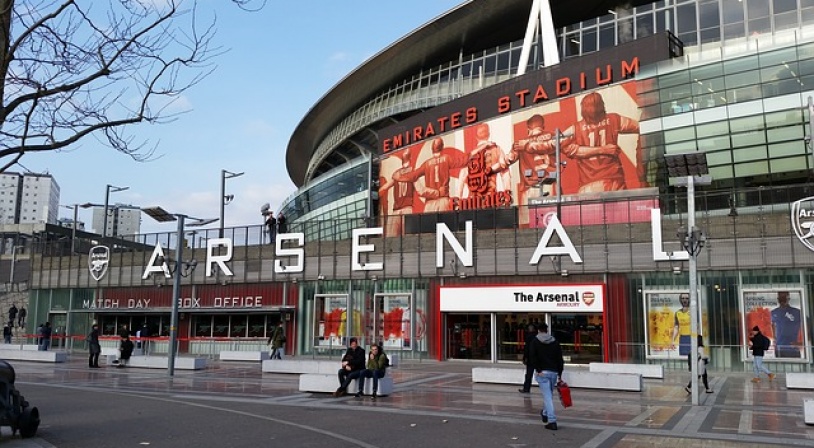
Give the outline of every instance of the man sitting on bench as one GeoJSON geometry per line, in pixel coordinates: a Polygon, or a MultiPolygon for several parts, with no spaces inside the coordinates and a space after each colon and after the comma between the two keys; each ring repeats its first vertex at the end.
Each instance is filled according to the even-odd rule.
{"type": "Polygon", "coordinates": [[[342,367],[338,370],[338,375],[340,386],[334,393],[334,397],[340,397],[346,394],[346,390],[351,381],[359,378],[365,366],[365,350],[358,346],[357,338],[353,337],[349,341],[349,346],[345,354],[342,359],[342,367]]]}
{"type": "Polygon", "coordinates": [[[385,376],[387,366],[389,365],[389,359],[380,346],[375,344],[371,346],[370,351],[369,358],[367,362],[367,368],[362,371],[358,381],[358,390],[355,396],[358,398],[364,395],[364,386],[365,378],[373,378],[372,400],[376,400],[377,396],[378,384],[379,379],[385,376]]]}

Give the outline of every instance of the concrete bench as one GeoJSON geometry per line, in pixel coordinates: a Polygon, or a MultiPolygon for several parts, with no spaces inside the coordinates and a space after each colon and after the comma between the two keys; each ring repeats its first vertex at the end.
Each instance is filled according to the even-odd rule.
{"type": "Polygon", "coordinates": [[[224,350],[219,352],[219,357],[221,361],[264,361],[270,359],[270,351],[238,351],[224,350]]]}
{"type": "MultiPolygon", "coordinates": [[[[331,393],[335,392],[339,385],[337,374],[312,374],[301,374],[299,377],[299,391],[304,392],[331,393]]],[[[377,395],[382,396],[388,396],[393,393],[394,385],[394,378],[388,374],[384,377],[379,379],[378,386],[377,395]]],[[[373,382],[373,378],[366,378],[365,382],[364,395],[372,395],[373,382]]],[[[355,394],[358,389],[358,380],[353,380],[349,386],[347,391],[349,395],[355,394]]]]}
{"type": "Polygon", "coordinates": [[[262,362],[262,373],[269,373],[298,374],[331,374],[336,375],[341,365],[340,361],[328,360],[298,359],[288,359],[276,360],[266,360],[262,362]]]}
{"type": "Polygon", "coordinates": [[[643,378],[664,379],[664,370],[663,365],[651,364],[634,364],[612,363],[589,363],[589,372],[600,373],[624,373],[641,374],[643,378]]]}
{"type": "Polygon", "coordinates": [[[66,362],[68,357],[66,352],[58,351],[38,351],[15,349],[0,348],[0,358],[3,359],[8,360],[29,361],[38,362],[61,363],[66,362]]]}
{"type": "MultiPolygon", "coordinates": [[[[132,356],[127,363],[128,367],[139,368],[168,369],[169,358],[166,356],[132,356]]],[[[174,368],[180,370],[198,370],[205,369],[207,364],[207,358],[180,357],[176,357],[175,360],[174,368]]]]}
{"type": "MultiPolygon", "coordinates": [[[[570,370],[566,369],[563,373],[563,380],[573,388],[629,391],[642,392],[642,374],[618,373],[598,373],[582,370],[570,370]]],[[[474,367],[472,371],[472,381],[476,383],[490,383],[523,385],[525,369],[474,367]]]]}
{"type": "Polygon", "coordinates": [[[786,385],[788,389],[814,389],[814,373],[796,372],[790,372],[786,374],[786,385]]]}
{"type": "Polygon", "coordinates": [[[805,399],[804,402],[804,420],[806,424],[810,425],[814,425],[814,399],[805,399]]]}

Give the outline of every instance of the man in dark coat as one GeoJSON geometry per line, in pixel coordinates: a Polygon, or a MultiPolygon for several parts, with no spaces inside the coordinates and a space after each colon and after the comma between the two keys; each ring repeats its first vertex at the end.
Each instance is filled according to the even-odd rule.
{"type": "Polygon", "coordinates": [[[771,382],[774,378],[776,376],[763,365],[763,358],[766,350],[770,349],[771,342],[767,337],[762,334],[758,326],[754,326],[751,331],[749,345],[750,343],[753,359],[753,365],[754,377],[751,381],[756,383],[761,381],[760,376],[761,372],[766,374],[771,382]]]}
{"type": "Polygon", "coordinates": [[[530,393],[531,386],[534,369],[529,360],[529,355],[531,346],[537,336],[537,326],[530,322],[527,327],[524,343],[523,357],[522,361],[526,368],[523,387],[518,392],[527,394],[530,393]]]}
{"type": "Polygon", "coordinates": [[[9,320],[9,326],[13,328],[15,326],[15,322],[17,317],[18,311],[16,304],[12,304],[8,312],[9,320]]]}
{"type": "Polygon", "coordinates": [[[358,379],[365,367],[366,358],[364,349],[358,346],[358,340],[353,336],[349,341],[349,346],[345,354],[342,359],[342,367],[338,370],[338,375],[340,386],[334,393],[335,398],[345,395],[347,388],[351,381],[358,379]]]}
{"type": "Polygon", "coordinates": [[[548,332],[548,327],[546,323],[541,323],[538,327],[538,335],[532,343],[528,359],[536,372],[536,377],[543,399],[544,407],[540,413],[546,429],[557,430],[557,426],[553,398],[554,389],[561,378],[564,366],[562,350],[558,342],[548,332]]]}
{"type": "Polygon", "coordinates": [[[92,330],[89,334],[87,339],[88,343],[89,355],[89,368],[99,368],[99,357],[101,352],[101,348],[99,340],[99,332],[98,325],[92,325],[92,330]]]}

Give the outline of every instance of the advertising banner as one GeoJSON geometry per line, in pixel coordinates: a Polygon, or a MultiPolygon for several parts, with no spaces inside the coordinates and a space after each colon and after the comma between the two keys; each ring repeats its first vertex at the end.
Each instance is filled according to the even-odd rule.
{"type": "Polygon", "coordinates": [[[751,341],[752,331],[756,326],[771,342],[770,348],[764,354],[764,360],[785,361],[809,361],[805,348],[808,344],[806,320],[807,312],[802,289],[768,289],[766,290],[743,290],[740,303],[742,320],[743,354],[745,360],[752,360],[751,341]]]}
{"type": "MultiPolygon", "coordinates": [[[[630,204],[618,193],[649,187],[645,182],[639,131],[640,112],[637,102],[635,81],[628,81],[590,92],[523,109],[426,139],[383,156],[380,166],[379,205],[387,236],[404,234],[403,215],[503,208],[539,203],[542,198],[554,198],[561,190],[561,200],[567,201],[569,195],[595,199],[620,200],[622,207],[604,206],[588,214],[598,216],[595,220],[604,222],[608,215],[615,221],[629,222],[649,219],[649,212],[643,209],[649,202],[630,204]],[[556,129],[562,132],[557,155],[556,129]],[[559,171],[556,160],[561,160],[559,171]],[[557,185],[559,173],[561,185],[557,185]]],[[[520,207],[518,220],[521,227],[535,226],[526,207],[520,207]]]]}
{"type": "Polygon", "coordinates": [[[410,339],[410,297],[406,295],[389,296],[389,295],[384,297],[383,304],[383,344],[385,348],[400,348],[409,347],[410,339]]]}
{"type": "MultiPolygon", "coordinates": [[[[690,295],[688,290],[667,291],[663,290],[644,291],[645,329],[646,358],[651,359],[665,359],[686,358],[691,351],[692,342],[690,304],[690,295]]],[[[699,293],[699,310],[701,317],[699,321],[700,334],[705,335],[709,333],[707,300],[705,294],[699,293]]]]}
{"type": "Polygon", "coordinates": [[[344,345],[344,337],[346,333],[347,313],[347,296],[315,296],[315,301],[317,304],[317,311],[316,316],[319,320],[317,334],[317,345],[322,346],[340,346],[344,345]],[[319,310],[320,304],[322,309],[319,310]]]}

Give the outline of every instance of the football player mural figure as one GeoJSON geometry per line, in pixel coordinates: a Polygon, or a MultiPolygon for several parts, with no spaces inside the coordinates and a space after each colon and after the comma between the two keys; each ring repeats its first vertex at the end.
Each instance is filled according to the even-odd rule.
{"type": "Polygon", "coordinates": [[[490,129],[487,123],[476,124],[475,132],[477,143],[475,147],[470,153],[466,168],[459,173],[460,184],[459,197],[463,198],[482,195],[498,191],[497,175],[501,176],[502,190],[511,190],[511,174],[505,170],[492,170],[491,166],[508,166],[505,153],[494,141],[490,140],[490,129]]]}
{"type": "MultiPolygon", "coordinates": [[[[491,171],[498,172],[507,170],[511,164],[519,161],[520,180],[518,184],[518,205],[523,206],[528,205],[528,199],[533,188],[538,188],[540,179],[537,172],[544,171],[551,173],[556,172],[556,147],[555,134],[544,130],[545,121],[543,115],[535,114],[526,120],[527,132],[527,138],[515,141],[510,152],[501,163],[494,164],[490,167],[491,171]]],[[[571,143],[571,138],[561,139],[562,147],[571,143]]]]}
{"type": "Polygon", "coordinates": [[[579,193],[625,190],[627,187],[621,158],[623,154],[618,142],[619,134],[639,134],[639,121],[614,113],[607,113],[603,97],[596,91],[583,96],[581,103],[581,111],[582,119],[575,126],[572,132],[566,132],[574,135],[574,142],[564,148],[565,155],[576,160],[577,169],[579,177],[579,193]]]}
{"type": "MultiPolygon", "coordinates": [[[[409,147],[399,153],[402,163],[401,168],[395,171],[390,179],[383,183],[380,188],[379,197],[386,198],[389,189],[393,188],[393,210],[391,215],[386,217],[386,235],[390,236],[401,235],[403,232],[403,225],[404,215],[408,215],[413,213],[413,202],[416,189],[413,182],[400,182],[395,180],[396,177],[408,174],[411,169],[411,153],[409,147]]],[[[385,213],[389,212],[385,209],[385,213]]]]}
{"type": "Polygon", "coordinates": [[[466,167],[468,158],[462,151],[452,148],[444,149],[444,141],[439,137],[431,141],[432,156],[426,160],[416,169],[410,172],[404,172],[400,170],[393,175],[393,179],[398,182],[415,182],[422,177],[424,178],[424,191],[419,191],[419,195],[426,199],[424,213],[452,211],[452,201],[450,197],[450,170],[466,167]]]}

